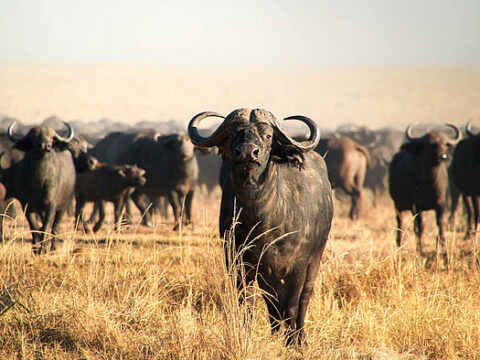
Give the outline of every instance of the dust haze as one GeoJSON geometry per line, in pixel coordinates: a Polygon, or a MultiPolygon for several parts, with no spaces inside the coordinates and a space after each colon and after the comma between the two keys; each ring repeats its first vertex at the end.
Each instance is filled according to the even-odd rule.
{"type": "Polygon", "coordinates": [[[261,107],[270,110],[279,118],[294,114],[302,114],[312,118],[325,128],[334,128],[342,124],[349,123],[377,128],[388,126],[401,129],[411,122],[442,124],[448,122],[460,125],[471,119],[480,123],[480,67],[332,67],[289,65],[274,66],[256,65],[221,66],[207,65],[134,65],[20,64],[1,64],[0,69],[0,114],[16,118],[28,124],[36,124],[53,114],[65,120],[95,121],[104,118],[131,124],[141,120],[162,121],[175,120],[186,122],[199,111],[210,110],[226,114],[239,107],[261,107]]]}

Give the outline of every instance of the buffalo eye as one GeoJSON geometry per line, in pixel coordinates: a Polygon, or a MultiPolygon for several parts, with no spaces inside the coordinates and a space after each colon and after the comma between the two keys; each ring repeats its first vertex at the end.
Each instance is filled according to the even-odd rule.
{"type": "Polygon", "coordinates": [[[270,140],[272,137],[272,135],[268,134],[267,133],[264,137],[266,138],[264,139],[270,140]]]}

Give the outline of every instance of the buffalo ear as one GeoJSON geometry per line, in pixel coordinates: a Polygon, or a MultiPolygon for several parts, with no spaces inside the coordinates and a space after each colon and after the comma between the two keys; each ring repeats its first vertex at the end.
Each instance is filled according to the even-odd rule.
{"type": "Polygon", "coordinates": [[[32,149],[32,145],[29,137],[27,136],[26,136],[21,139],[17,141],[13,147],[14,148],[24,152],[28,151],[32,149]]]}
{"type": "Polygon", "coordinates": [[[61,151],[66,150],[70,148],[69,143],[58,139],[56,138],[54,138],[53,142],[53,146],[55,150],[61,151]]]}
{"type": "Polygon", "coordinates": [[[298,167],[302,167],[304,160],[304,156],[302,152],[296,147],[291,145],[285,145],[277,144],[272,148],[271,157],[272,160],[278,163],[289,163],[294,166],[298,167]]]}
{"type": "Polygon", "coordinates": [[[410,153],[417,153],[421,151],[423,147],[424,143],[423,141],[410,141],[412,142],[408,142],[402,145],[400,149],[410,153]]]}

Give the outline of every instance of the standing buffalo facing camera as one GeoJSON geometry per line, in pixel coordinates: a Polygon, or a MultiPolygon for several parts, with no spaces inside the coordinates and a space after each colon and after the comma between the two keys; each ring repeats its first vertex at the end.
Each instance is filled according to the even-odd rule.
{"type": "Polygon", "coordinates": [[[440,247],[443,265],[447,266],[448,262],[445,241],[445,225],[444,216],[446,208],[446,197],[448,185],[448,179],[446,163],[450,149],[460,140],[460,131],[455,125],[447,124],[447,127],[452,128],[456,134],[454,139],[450,140],[444,135],[437,131],[428,132],[424,136],[415,138],[411,134],[412,125],[407,126],[406,137],[409,141],[401,146],[400,151],[394,155],[389,168],[389,191],[395,205],[397,222],[397,246],[401,246],[405,226],[403,220],[403,214],[408,211],[415,215],[414,229],[417,237],[416,250],[419,256],[424,257],[421,240],[424,228],[421,212],[433,209],[436,213],[436,219],[439,232],[436,248],[440,247]]]}
{"type": "Polygon", "coordinates": [[[68,146],[74,135],[74,131],[69,124],[65,123],[69,130],[68,137],[61,137],[53,128],[41,126],[33,127],[24,137],[16,138],[13,134],[15,122],[8,127],[8,136],[14,144],[14,148],[25,153],[24,158],[8,169],[2,171],[2,180],[7,189],[7,197],[14,197],[18,199],[26,211],[26,216],[32,231],[33,248],[34,254],[41,254],[44,242],[51,236],[51,249],[55,249],[55,240],[52,236],[56,234],[58,226],[73,197],[76,178],[74,164],[68,146]],[[36,214],[42,219],[42,225],[37,224],[36,214]]]}
{"type": "Polygon", "coordinates": [[[321,137],[318,127],[310,118],[302,116],[292,116],[284,120],[299,120],[308,126],[311,133],[307,141],[296,142],[283,130],[273,114],[263,109],[239,109],[230,113],[212,135],[206,138],[200,135],[197,126],[205,118],[211,116],[224,118],[219,113],[207,112],[196,115],[189,124],[188,132],[195,146],[206,148],[217,146],[223,160],[221,179],[222,195],[220,215],[220,233],[225,239],[227,269],[232,266],[228,249],[234,249],[240,257],[240,268],[237,274],[238,286],[241,291],[244,285],[250,285],[256,280],[263,291],[268,310],[272,331],[278,331],[282,323],[287,327],[287,344],[300,344],[304,339],[304,326],[305,316],[331,225],[333,210],[330,185],[324,160],[320,155],[313,151],[321,137]],[[245,283],[240,276],[245,273],[245,283]]]}

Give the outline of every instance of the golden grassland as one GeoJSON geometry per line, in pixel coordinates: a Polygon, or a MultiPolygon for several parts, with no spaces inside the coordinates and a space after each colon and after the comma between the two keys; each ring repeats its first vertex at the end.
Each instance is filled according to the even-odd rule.
{"type": "MultiPolygon", "coordinates": [[[[251,319],[244,305],[239,305],[231,277],[225,270],[223,249],[218,234],[219,197],[197,194],[195,201],[195,228],[172,232],[172,222],[156,218],[154,227],[149,229],[136,225],[119,233],[113,232],[111,222],[95,235],[86,235],[79,229],[73,230],[73,218],[65,219],[58,251],[35,257],[31,253],[30,236],[23,217],[6,221],[4,243],[0,248],[0,359],[457,359],[480,359],[480,278],[478,258],[479,240],[464,241],[461,233],[448,232],[450,271],[438,271],[434,261],[426,265],[414,257],[414,239],[411,228],[401,253],[393,247],[395,226],[392,202],[385,198],[374,208],[367,203],[368,212],[359,220],[353,222],[347,218],[347,205],[337,200],[333,227],[307,315],[306,329],[307,345],[299,348],[285,348],[282,335],[271,335],[263,301],[257,295],[255,310],[251,319]]],[[[433,252],[436,232],[433,214],[426,219],[426,249],[433,252]]]]}

